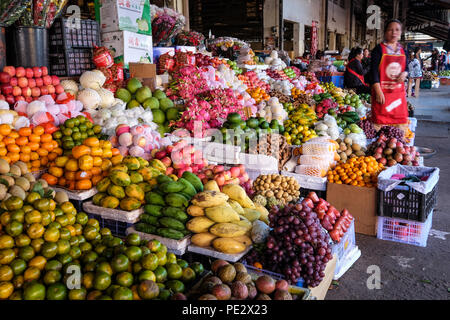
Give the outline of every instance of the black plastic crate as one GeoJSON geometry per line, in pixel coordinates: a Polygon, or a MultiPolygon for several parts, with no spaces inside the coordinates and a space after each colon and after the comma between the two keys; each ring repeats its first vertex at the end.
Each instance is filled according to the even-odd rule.
{"type": "MultiPolygon", "coordinates": [[[[49,32],[49,40],[50,52],[55,48],[64,48],[68,49],[75,48],[94,48],[94,46],[99,46],[101,42],[100,35],[100,28],[98,22],[94,20],[84,19],[78,20],[79,25],[72,25],[68,18],[59,18],[54,23],[49,32]]],[[[75,22],[78,22],[75,20],[71,20],[75,22]]]]}
{"type": "Polygon", "coordinates": [[[82,73],[96,68],[92,60],[93,52],[91,48],[83,49],[76,49],[58,50],[53,52],[49,54],[49,57],[51,69],[51,73],[58,76],[78,76],[82,74],[82,73]]]}
{"type": "Polygon", "coordinates": [[[319,198],[326,200],[326,189],[325,191],[317,190],[310,189],[301,187],[300,190],[300,197],[306,198],[310,192],[315,192],[319,198]]]}
{"type": "Polygon", "coordinates": [[[125,238],[126,236],[126,229],[134,225],[133,223],[128,223],[120,221],[115,220],[107,219],[104,218],[100,215],[89,213],[87,213],[89,217],[89,218],[93,218],[99,221],[100,228],[107,228],[111,230],[112,235],[121,238],[125,238]]]}
{"type": "Polygon", "coordinates": [[[391,191],[385,192],[381,190],[377,189],[377,195],[379,207],[378,214],[380,216],[396,218],[421,222],[425,222],[437,203],[437,184],[432,191],[426,194],[421,193],[408,186],[403,185],[397,187],[391,191]]]}

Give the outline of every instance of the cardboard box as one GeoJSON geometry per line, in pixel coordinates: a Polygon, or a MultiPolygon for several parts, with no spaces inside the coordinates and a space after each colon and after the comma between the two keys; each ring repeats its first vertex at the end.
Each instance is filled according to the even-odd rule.
{"type": "Polygon", "coordinates": [[[119,31],[115,32],[102,33],[102,45],[111,50],[114,54],[114,59],[116,63],[123,62],[125,68],[129,68],[129,62],[135,62],[148,61],[149,63],[153,63],[153,48],[152,37],[127,31],[119,31]]]}
{"type": "Polygon", "coordinates": [[[142,63],[138,63],[130,62],[129,64],[129,68],[130,76],[133,77],[140,79],[143,83],[145,85],[149,87],[152,91],[155,90],[156,86],[156,65],[154,64],[142,63]]]}
{"type": "Polygon", "coordinates": [[[333,254],[333,259],[327,263],[327,265],[325,269],[325,276],[319,286],[313,288],[309,288],[311,291],[311,295],[317,298],[317,300],[324,300],[326,296],[328,290],[330,286],[334,276],[337,262],[337,256],[333,254]]]}
{"type": "Polygon", "coordinates": [[[377,213],[377,192],[375,187],[373,188],[359,187],[341,184],[327,183],[327,201],[340,211],[346,208],[355,219],[355,229],[356,233],[374,236],[376,235],[377,213]]]}
{"type": "Polygon", "coordinates": [[[149,0],[104,0],[100,8],[100,24],[102,32],[129,31],[151,36],[152,34],[150,10],[150,4],[149,0]]]}

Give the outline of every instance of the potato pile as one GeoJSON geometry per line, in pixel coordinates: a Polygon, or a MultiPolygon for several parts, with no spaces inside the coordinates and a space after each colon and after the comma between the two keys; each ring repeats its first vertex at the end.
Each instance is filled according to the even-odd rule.
{"type": "Polygon", "coordinates": [[[267,198],[274,197],[282,204],[284,205],[290,202],[298,199],[300,195],[300,186],[296,180],[292,177],[285,176],[277,174],[272,174],[268,175],[261,175],[254,181],[253,186],[254,191],[255,190],[256,194],[260,194],[267,198]]]}
{"type": "Polygon", "coordinates": [[[361,147],[358,143],[353,143],[352,139],[347,137],[343,142],[340,138],[335,141],[339,144],[339,148],[337,151],[341,162],[345,162],[350,158],[354,158],[362,156],[365,156],[366,154],[367,149],[365,147],[361,147]]]}

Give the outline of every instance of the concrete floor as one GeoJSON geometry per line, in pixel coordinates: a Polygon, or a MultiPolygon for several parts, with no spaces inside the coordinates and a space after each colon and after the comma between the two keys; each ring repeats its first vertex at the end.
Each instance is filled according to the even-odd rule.
{"type": "Polygon", "coordinates": [[[416,136],[415,145],[437,149],[437,154],[430,158],[425,160],[425,166],[440,168],[440,178],[438,186],[438,202],[433,214],[432,228],[428,238],[427,247],[421,247],[377,239],[373,237],[356,234],[356,243],[363,254],[348,271],[338,280],[332,284],[326,296],[326,300],[414,300],[418,299],[433,300],[450,300],[450,201],[448,201],[450,192],[450,139],[449,134],[450,112],[450,85],[438,89],[428,90],[422,90],[421,97],[415,101],[416,107],[415,115],[419,120],[416,136]],[[367,283],[369,276],[368,267],[374,265],[379,266],[380,270],[381,289],[368,289],[367,283]],[[419,119],[429,119],[424,121],[419,119]]]}

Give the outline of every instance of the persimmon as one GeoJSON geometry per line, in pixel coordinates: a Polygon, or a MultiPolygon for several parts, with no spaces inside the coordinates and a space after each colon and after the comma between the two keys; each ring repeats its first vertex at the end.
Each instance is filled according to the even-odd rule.
{"type": "Polygon", "coordinates": [[[43,179],[50,185],[56,185],[58,181],[58,178],[48,173],[44,173],[41,177],[43,179]]]}
{"type": "Polygon", "coordinates": [[[25,137],[30,136],[32,133],[32,129],[29,127],[23,127],[19,129],[18,132],[20,136],[25,137]]]}
{"type": "Polygon", "coordinates": [[[33,128],[33,133],[39,136],[43,135],[45,131],[43,127],[41,126],[37,126],[33,128]]]}

